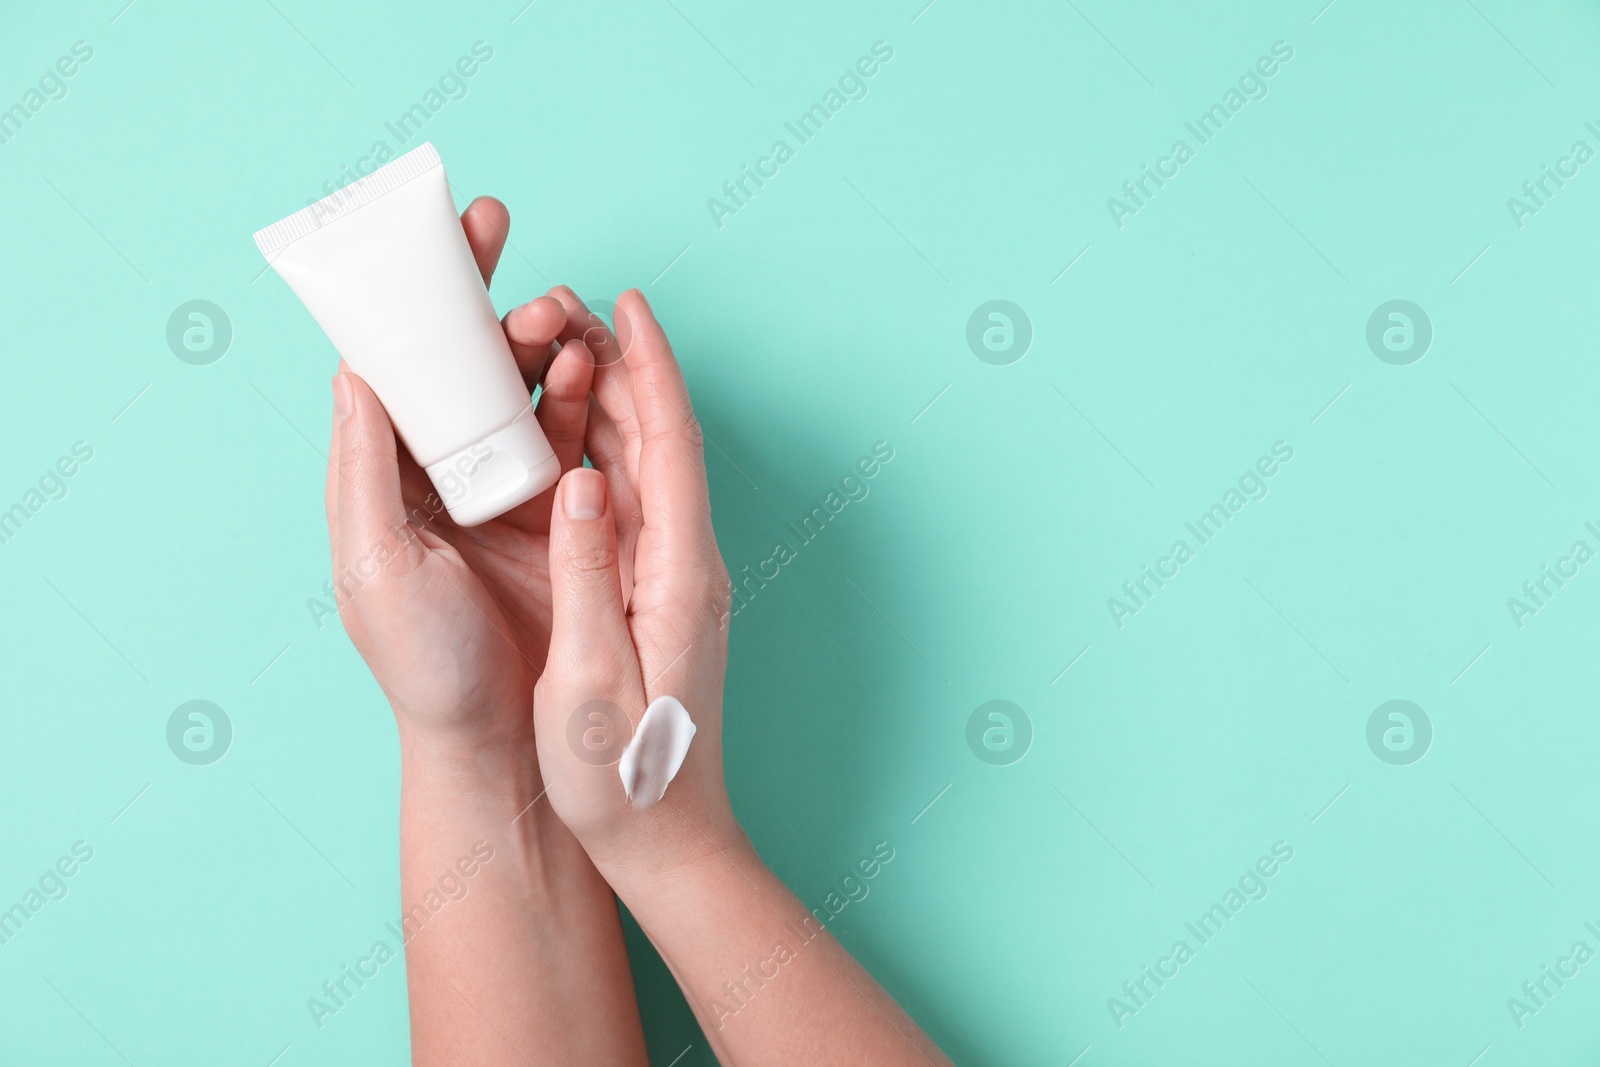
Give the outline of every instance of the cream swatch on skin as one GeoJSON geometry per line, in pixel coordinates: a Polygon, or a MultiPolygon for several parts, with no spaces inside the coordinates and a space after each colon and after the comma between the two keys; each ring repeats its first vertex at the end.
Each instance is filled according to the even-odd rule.
{"type": "Polygon", "coordinates": [[[672,696],[660,696],[649,705],[618,764],[619,772],[626,794],[637,811],[649,808],[663,797],[667,787],[682,765],[696,728],[683,704],[672,696]]]}

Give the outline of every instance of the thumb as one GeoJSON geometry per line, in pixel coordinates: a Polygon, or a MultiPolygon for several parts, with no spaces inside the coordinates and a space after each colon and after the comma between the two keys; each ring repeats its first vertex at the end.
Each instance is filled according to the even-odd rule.
{"type": "Polygon", "coordinates": [[[642,692],[637,655],[627,622],[622,597],[615,526],[605,476],[592,468],[576,467],[561,478],[551,518],[550,551],[552,614],[548,681],[556,681],[567,696],[581,700],[604,698],[628,705],[642,692]]]}
{"type": "Polygon", "coordinates": [[[402,496],[395,435],[385,410],[365,382],[346,370],[334,378],[338,483],[332,494],[337,517],[335,579],[349,571],[356,586],[377,578],[378,566],[401,560],[407,568],[420,560],[424,551],[406,526],[406,512],[402,496]]]}

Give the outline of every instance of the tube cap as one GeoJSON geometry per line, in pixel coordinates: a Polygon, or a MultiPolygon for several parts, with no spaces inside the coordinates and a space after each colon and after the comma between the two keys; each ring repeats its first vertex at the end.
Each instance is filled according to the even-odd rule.
{"type": "Polygon", "coordinates": [[[540,494],[560,480],[560,464],[533,416],[531,407],[509,425],[425,468],[454,521],[461,526],[475,526],[500,515],[540,494]]]}

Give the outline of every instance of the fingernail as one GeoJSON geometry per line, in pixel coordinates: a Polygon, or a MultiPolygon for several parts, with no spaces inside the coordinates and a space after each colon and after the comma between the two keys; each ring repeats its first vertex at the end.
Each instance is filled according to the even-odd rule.
{"type": "Polygon", "coordinates": [[[566,322],[565,308],[558,300],[547,296],[539,296],[529,301],[518,309],[526,331],[531,337],[547,331],[542,329],[536,330],[533,325],[542,314],[547,317],[553,314],[558,319],[557,330],[566,322]]]}
{"type": "Polygon", "coordinates": [[[333,380],[334,410],[337,421],[343,423],[349,418],[354,408],[354,401],[353,388],[348,375],[341,373],[336,375],[333,380]]]}
{"type": "Polygon", "coordinates": [[[531,313],[532,301],[516,307],[504,317],[503,322],[508,333],[513,336],[513,340],[517,340],[519,335],[532,332],[523,329],[523,320],[531,313]]]}
{"type": "Polygon", "coordinates": [[[563,495],[564,511],[569,519],[585,521],[601,518],[605,507],[605,491],[604,476],[591,468],[577,468],[567,475],[563,495]]]}

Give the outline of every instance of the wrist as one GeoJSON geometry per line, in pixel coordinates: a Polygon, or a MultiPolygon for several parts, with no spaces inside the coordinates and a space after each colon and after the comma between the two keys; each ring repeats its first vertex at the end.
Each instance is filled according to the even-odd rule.
{"type": "Polygon", "coordinates": [[[695,804],[691,797],[675,801],[670,795],[645,812],[632,812],[625,825],[618,830],[582,841],[593,863],[624,902],[657,892],[664,883],[680,884],[695,881],[708,874],[765,869],[752,843],[726,803],[695,804]]]}
{"type": "Polygon", "coordinates": [[[403,802],[405,807],[418,807],[442,814],[450,812],[504,815],[507,821],[527,809],[526,818],[545,803],[529,805],[545,791],[532,738],[524,740],[513,737],[490,739],[444,731],[422,731],[402,726],[400,736],[403,802]]]}
{"type": "Polygon", "coordinates": [[[532,727],[492,733],[472,728],[454,726],[419,725],[397,715],[398,734],[403,766],[438,777],[455,777],[463,780],[488,779],[490,775],[527,767],[537,770],[537,759],[532,727]]]}
{"type": "Polygon", "coordinates": [[[588,908],[588,901],[613,897],[578,841],[552,810],[531,742],[484,743],[473,739],[410,736],[402,738],[402,780],[400,818],[402,870],[429,880],[441,856],[468,846],[490,848],[497,858],[491,879],[501,885],[500,891],[538,902],[538,912],[555,922],[572,908],[588,908]]]}

